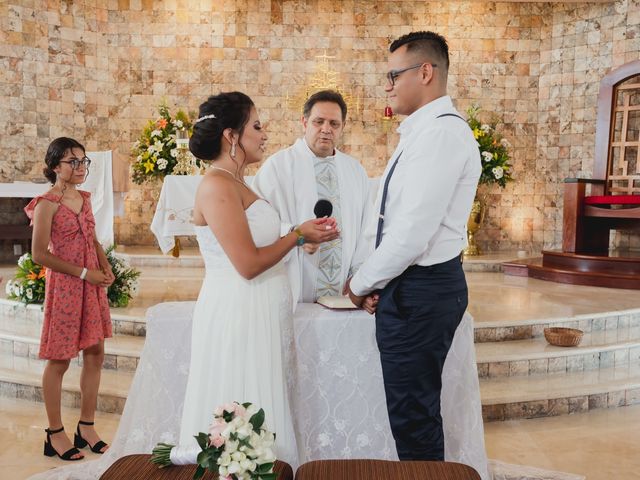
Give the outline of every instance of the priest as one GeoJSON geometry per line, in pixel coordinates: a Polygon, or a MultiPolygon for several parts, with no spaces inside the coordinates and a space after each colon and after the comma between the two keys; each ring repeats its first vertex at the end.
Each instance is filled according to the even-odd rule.
{"type": "Polygon", "coordinates": [[[347,106],[342,96],[334,90],[322,90],[309,97],[303,107],[302,123],[304,135],[291,146],[280,151],[268,158],[253,180],[252,186],[256,193],[270,202],[281,216],[281,234],[285,235],[298,224],[318,214],[329,214],[314,208],[320,199],[330,202],[332,209],[330,215],[336,219],[341,232],[340,239],[320,245],[307,244],[289,254],[287,264],[294,302],[313,302],[322,296],[333,296],[342,295],[345,282],[363,261],[373,247],[364,242],[362,233],[367,220],[371,220],[373,212],[369,189],[370,181],[362,165],[354,158],[338,150],[336,146],[342,135],[347,115],[347,106]]]}

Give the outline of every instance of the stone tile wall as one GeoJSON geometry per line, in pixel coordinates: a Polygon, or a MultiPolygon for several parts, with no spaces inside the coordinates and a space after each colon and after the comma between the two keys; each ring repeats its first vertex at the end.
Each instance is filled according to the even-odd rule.
{"type": "MultiPolygon", "coordinates": [[[[331,56],[329,67],[338,73],[337,81],[360,99],[346,129],[343,149],[360,159],[372,177],[380,174],[398,138],[381,119],[386,100],[383,86],[389,40],[415,29],[433,29],[449,38],[451,54],[450,92],[462,112],[473,102],[480,103],[487,118],[494,113],[503,121],[502,131],[512,145],[515,181],[505,189],[486,189],[488,212],[485,225],[477,237],[484,250],[537,249],[559,245],[561,234],[561,182],[566,175],[590,175],[593,161],[596,97],[600,78],[612,68],[640,57],[640,0],[595,3],[443,2],[361,0],[314,0],[303,2],[288,0],[86,0],[24,0],[0,3],[0,139],[4,148],[4,159],[0,161],[0,182],[39,176],[46,146],[56,136],[67,135],[83,141],[89,150],[116,148],[127,151],[161,100],[193,112],[209,94],[234,89],[245,91],[255,100],[270,137],[269,154],[291,143],[301,132],[295,98],[303,95],[324,54],[331,56]]],[[[132,187],[127,197],[124,217],[116,219],[116,240],[122,244],[154,244],[149,227],[159,187],[132,187]]],[[[640,247],[638,236],[618,234],[618,244],[640,247]]]]}

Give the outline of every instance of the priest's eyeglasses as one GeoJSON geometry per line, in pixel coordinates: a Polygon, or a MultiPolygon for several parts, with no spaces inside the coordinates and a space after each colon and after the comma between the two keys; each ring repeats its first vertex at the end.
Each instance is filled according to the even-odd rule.
{"type": "Polygon", "coordinates": [[[76,170],[79,166],[82,166],[88,168],[90,167],[92,160],[87,157],[86,156],[81,159],[63,160],[60,161],[60,163],[65,163],[70,164],[72,170],[76,170]]]}
{"type": "MultiPolygon", "coordinates": [[[[402,69],[392,70],[386,73],[386,77],[389,83],[392,87],[395,86],[395,82],[398,77],[403,73],[409,70],[416,69],[429,62],[425,62],[417,64],[402,69]]],[[[428,63],[433,67],[437,67],[437,64],[428,63]]]]}

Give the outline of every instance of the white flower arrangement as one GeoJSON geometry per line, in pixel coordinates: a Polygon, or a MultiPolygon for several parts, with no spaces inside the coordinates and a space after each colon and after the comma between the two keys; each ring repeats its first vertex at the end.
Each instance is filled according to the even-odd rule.
{"type": "Polygon", "coordinates": [[[275,457],[272,448],[275,441],[275,434],[268,431],[263,427],[265,416],[263,409],[259,409],[250,403],[241,404],[234,402],[219,407],[214,410],[214,419],[207,434],[202,432],[195,436],[200,448],[186,449],[165,443],[159,443],[153,450],[152,462],[161,468],[171,465],[198,464],[193,480],[200,479],[207,470],[217,473],[221,480],[277,480],[277,474],[273,472],[275,457]]]}

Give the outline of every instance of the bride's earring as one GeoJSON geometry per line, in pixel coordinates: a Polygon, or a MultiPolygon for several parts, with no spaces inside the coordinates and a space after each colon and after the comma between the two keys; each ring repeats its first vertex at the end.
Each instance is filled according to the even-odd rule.
{"type": "Polygon", "coordinates": [[[235,159],[236,155],[236,143],[234,142],[231,147],[230,154],[231,158],[235,159]]]}

